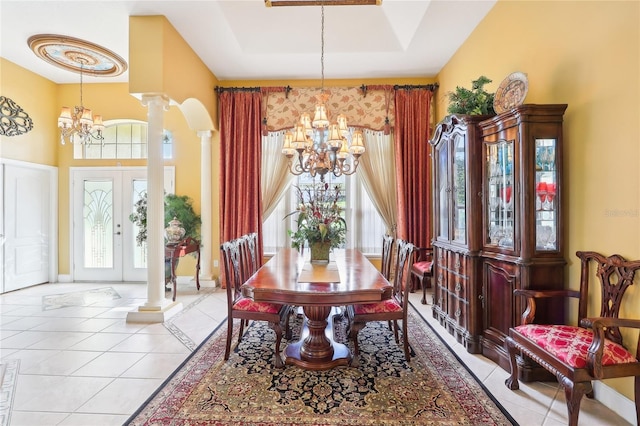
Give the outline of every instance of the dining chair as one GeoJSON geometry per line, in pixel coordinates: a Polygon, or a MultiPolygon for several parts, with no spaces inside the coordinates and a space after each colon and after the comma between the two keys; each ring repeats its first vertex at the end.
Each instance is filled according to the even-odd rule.
{"type": "Polygon", "coordinates": [[[238,338],[238,345],[242,339],[245,325],[251,320],[256,321],[267,321],[276,334],[274,361],[276,368],[283,368],[284,364],[280,355],[280,345],[283,334],[282,322],[287,323],[290,312],[290,307],[271,303],[257,302],[242,295],[241,287],[244,282],[241,250],[244,239],[238,238],[221,244],[221,250],[226,288],[228,310],[226,347],[224,359],[228,360],[230,355],[231,343],[233,336],[233,325],[234,319],[240,319],[240,326],[238,338]]]}
{"type": "Polygon", "coordinates": [[[350,366],[359,367],[359,353],[358,332],[365,327],[368,322],[375,321],[392,321],[396,343],[399,344],[398,321],[402,321],[402,332],[404,353],[406,361],[410,362],[411,357],[408,336],[407,311],[409,304],[408,295],[411,289],[409,267],[413,257],[414,245],[398,238],[396,242],[396,257],[394,275],[392,284],[393,288],[392,297],[384,301],[373,303],[352,305],[348,306],[348,314],[350,321],[350,336],[354,344],[354,354],[350,366]]]}
{"type": "Polygon", "coordinates": [[[417,280],[422,290],[423,295],[421,300],[421,304],[425,305],[427,304],[426,297],[426,290],[432,287],[431,282],[433,278],[433,247],[415,247],[415,259],[412,263],[410,268],[412,279],[417,280]]]}

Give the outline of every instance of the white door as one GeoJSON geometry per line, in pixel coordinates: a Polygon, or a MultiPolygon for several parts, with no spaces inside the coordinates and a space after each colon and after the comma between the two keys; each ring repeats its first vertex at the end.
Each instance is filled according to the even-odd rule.
{"type": "Polygon", "coordinates": [[[52,261],[50,252],[52,223],[57,217],[52,211],[53,204],[52,197],[56,197],[56,175],[52,168],[13,164],[3,164],[3,176],[0,182],[3,189],[3,203],[0,207],[4,217],[0,217],[0,232],[2,240],[0,251],[3,261],[2,269],[3,283],[2,291],[6,292],[50,281],[50,266],[52,261]]]}
{"type": "MultiPolygon", "coordinates": [[[[72,200],[73,212],[73,272],[75,281],[146,281],[147,276],[146,265],[146,245],[141,247],[136,244],[135,237],[137,231],[128,217],[133,210],[135,202],[140,198],[140,194],[146,190],[146,168],[111,169],[107,168],[72,169],[73,195],[72,200]]],[[[166,167],[165,172],[165,191],[173,192],[174,167],[166,167]]]]}

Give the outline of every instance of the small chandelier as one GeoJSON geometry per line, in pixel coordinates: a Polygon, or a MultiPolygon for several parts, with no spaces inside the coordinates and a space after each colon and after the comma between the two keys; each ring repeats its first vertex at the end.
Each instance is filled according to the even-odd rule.
{"type": "Polygon", "coordinates": [[[347,120],[345,114],[339,114],[334,122],[330,122],[327,111],[326,104],[329,96],[324,90],[324,5],[321,5],[321,93],[317,96],[318,102],[316,106],[313,121],[308,113],[301,114],[299,122],[295,126],[293,133],[289,132],[285,134],[282,152],[288,159],[289,171],[296,176],[307,172],[313,176],[319,175],[322,183],[327,172],[332,172],[336,177],[353,174],[357,169],[359,162],[359,158],[365,151],[363,133],[359,130],[354,130],[349,144],[348,137],[350,133],[347,124],[347,120]],[[349,157],[353,157],[352,161],[348,161],[349,157]],[[297,154],[297,161],[293,158],[297,154]]]}
{"type": "Polygon", "coordinates": [[[73,108],[73,113],[69,107],[62,107],[61,113],[58,119],[58,126],[61,130],[61,137],[60,142],[64,145],[67,139],[73,143],[76,135],[81,144],[91,144],[92,140],[104,141],[102,134],[105,128],[103,124],[101,115],[92,116],[92,110],[84,108],[82,95],[83,93],[83,69],[86,62],[85,58],[76,58],[80,65],[80,105],[73,108]]]}

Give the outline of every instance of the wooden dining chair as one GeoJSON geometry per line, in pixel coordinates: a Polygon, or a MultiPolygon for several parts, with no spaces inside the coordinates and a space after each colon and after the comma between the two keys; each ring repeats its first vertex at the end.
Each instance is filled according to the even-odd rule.
{"type": "Polygon", "coordinates": [[[427,304],[426,297],[426,290],[432,287],[431,282],[433,278],[433,247],[415,247],[415,258],[410,267],[412,279],[418,281],[420,287],[423,295],[421,300],[421,304],[425,305],[427,304]]]}
{"type": "Polygon", "coordinates": [[[288,317],[290,313],[290,307],[271,303],[257,302],[242,295],[241,288],[243,282],[244,268],[242,261],[241,247],[244,241],[243,237],[223,243],[221,247],[221,251],[226,287],[228,309],[226,346],[224,359],[228,360],[230,355],[231,343],[233,336],[233,327],[234,319],[240,319],[240,326],[238,338],[238,345],[242,339],[245,325],[251,320],[256,321],[267,321],[276,334],[274,357],[274,363],[276,368],[283,368],[284,364],[280,355],[280,346],[283,334],[283,323],[288,323],[288,317]]]}
{"type": "Polygon", "coordinates": [[[371,321],[392,321],[396,343],[399,344],[398,321],[402,321],[402,333],[405,358],[409,363],[411,356],[408,338],[407,311],[409,304],[408,295],[411,288],[409,266],[413,257],[414,245],[399,239],[396,243],[397,253],[393,281],[393,293],[391,298],[377,303],[361,304],[352,305],[348,307],[348,316],[350,320],[350,336],[354,344],[354,353],[351,365],[355,367],[359,366],[359,354],[358,333],[371,321]]]}
{"type": "Polygon", "coordinates": [[[521,356],[527,356],[556,376],[565,393],[569,426],[577,426],[581,400],[583,395],[594,398],[592,381],[622,377],[634,377],[636,418],[640,425],[640,340],[637,345],[635,355],[624,347],[620,328],[626,328],[637,337],[640,326],[640,320],[618,317],[626,290],[634,283],[634,275],[640,268],[640,261],[628,261],[618,255],[606,257],[596,252],[578,252],[581,263],[580,290],[548,290],[516,289],[513,294],[527,297],[527,302],[521,325],[510,328],[505,344],[510,358],[511,374],[505,382],[509,390],[519,389],[518,370],[521,356]],[[577,325],[547,324],[535,324],[536,299],[552,297],[578,298],[577,325]],[[599,317],[587,317],[587,305],[598,296],[589,293],[590,269],[594,269],[600,283],[595,289],[600,299],[599,317]]]}

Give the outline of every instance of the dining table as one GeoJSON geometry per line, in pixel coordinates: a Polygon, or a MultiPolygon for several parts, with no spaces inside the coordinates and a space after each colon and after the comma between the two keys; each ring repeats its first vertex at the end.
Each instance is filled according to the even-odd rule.
{"type": "Polygon", "coordinates": [[[333,334],[333,312],[337,308],[349,305],[380,302],[392,297],[392,286],[373,264],[357,249],[343,249],[333,250],[329,263],[311,263],[308,256],[303,255],[296,249],[285,248],[280,250],[242,285],[242,294],[258,302],[264,302],[301,307],[304,314],[304,320],[299,340],[288,344],[284,351],[286,364],[312,370],[324,370],[351,363],[351,353],[346,345],[335,341],[333,334]]]}

